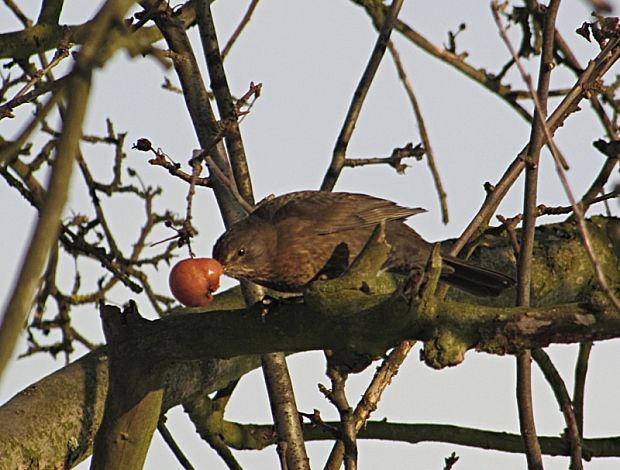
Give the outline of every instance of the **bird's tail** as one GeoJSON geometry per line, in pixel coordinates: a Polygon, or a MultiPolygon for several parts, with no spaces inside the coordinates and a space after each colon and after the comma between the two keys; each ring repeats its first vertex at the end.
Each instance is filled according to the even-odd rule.
{"type": "Polygon", "coordinates": [[[514,285],[515,281],[513,278],[493,270],[471,264],[466,261],[454,257],[442,255],[443,263],[452,269],[447,271],[442,277],[443,281],[468,293],[476,296],[485,297],[497,296],[504,290],[514,285]]]}

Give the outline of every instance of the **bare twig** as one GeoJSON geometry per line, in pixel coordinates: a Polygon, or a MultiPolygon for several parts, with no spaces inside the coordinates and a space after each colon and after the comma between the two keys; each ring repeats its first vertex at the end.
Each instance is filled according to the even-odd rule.
{"type": "MultiPolygon", "coordinates": [[[[600,263],[593,250],[583,213],[573,194],[571,189],[552,137],[552,133],[544,118],[545,114],[540,101],[534,90],[531,79],[523,67],[517,55],[508,38],[496,8],[493,10],[496,17],[496,21],[506,44],[514,58],[524,81],[528,87],[533,100],[540,125],[548,146],[554,159],[557,174],[572,207],[576,220],[579,233],[584,247],[594,270],[597,281],[601,289],[620,314],[620,302],[615,295],[609,286],[607,280],[600,263]]],[[[616,45],[608,52],[612,58],[620,56],[620,48],[616,45]]],[[[614,42],[611,39],[604,50],[608,50],[614,42]]],[[[496,1],[493,0],[492,4],[497,5],[496,1]]]]}
{"type": "Polygon", "coordinates": [[[80,151],[79,150],[76,158],[87,188],[90,194],[92,204],[94,208],[100,225],[104,233],[111,253],[114,259],[121,256],[121,251],[118,247],[113,234],[110,228],[102,208],[100,202],[95,185],[94,179],[80,151]]]}
{"type": "MultiPolygon", "coordinates": [[[[610,39],[607,46],[591,61],[569,93],[556,108],[547,121],[547,128],[552,132],[562,125],[566,118],[578,109],[577,104],[585,96],[593,81],[599,79],[620,57],[620,38],[610,39]]],[[[509,166],[498,182],[493,186],[493,190],[487,197],[477,213],[450,250],[450,255],[457,255],[470,240],[475,239],[476,235],[483,231],[500,202],[517,179],[525,165],[524,155],[529,151],[525,146],[519,153],[516,158],[509,166]]]]}
{"type": "Polygon", "coordinates": [[[223,49],[221,53],[222,59],[225,59],[227,55],[238,38],[251,19],[251,17],[259,2],[259,0],[251,0],[247,10],[237,27],[231,36],[223,49]]]}
{"type": "Polygon", "coordinates": [[[414,341],[403,341],[389,353],[383,362],[377,369],[370,384],[366,389],[356,408],[354,413],[355,419],[355,429],[357,433],[365,426],[371,415],[376,409],[379,401],[384,391],[396,375],[416,342],[414,341]]]}
{"type": "MultiPolygon", "coordinates": [[[[162,221],[152,212],[151,201],[160,191],[144,187],[142,192],[130,186],[121,187],[122,146],[125,134],[115,134],[112,123],[107,121],[107,136],[82,135],[81,140],[90,142],[111,144],[115,147],[113,178],[108,185],[95,180],[81,153],[77,152],[78,163],[83,175],[85,186],[91,196],[91,202],[97,216],[92,221],[85,216],[78,214],[62,222],[59,240],[66,251],[74,258],[76,267],[74,281],[70,294],[65,294],[56,283],[55,249],[53,250],[37,296],[34,317],[31,326],[46,334],[52,329],[59,330],[63,340],[48,346],[40,346],[32,335],[27,353],[46,352],[55,355],[62,351],[67,357],[73,350],[73,342],[77,341],[90,349],[96,347],[71,326],[69,311],[73,306],[103,301],[110,289],[121,281],[138,293],[143,289],[130,279],[138,279],[158,312],[162,312],[157,295],[153,293],[144,274],[135,267],[142,265],[157,263],[169,256],[169,250],[150,259],[140,258],[145,238],[155,224],[162,221]],[[131,192],[144,200],[147,213],[147,221],[141,232],[129,258],[125,257],[117,246],[99,199],[99,191],[110,195],[131,192]],[[107,280],[100,278],[94,291],[87,293],[81,293],[81,279],[77,266],[79,256],[87,256],[99,261],[111,276],[107,280]],[[50,297],[56,301],[58,314],[51,320],[43,320],[43,314],[50,311],[47,301],[50,297]],[[94,228],[103,230],[98,231],[94,242],[87,242],[86,237],[94,228]],[[105,237],[110,250],[104,249],[101,244],[105,237]]],[[[29,189],[30,197],[23,193],[40,211],[45,194],[33,174],[44,165],[52,163],[51,151],[62,134],[52,129],[44,123],[43,130],[55,138],[47,142],[37,156],[26,165],[17,158],[10,163],[10,168],[17,173],[29,189]]],[[[6,172],[2,174],[9,182],[13,181],[6,172]]],[[[61,106],[61,114],[66,117],[66,112],[61,106]]]]}
{"type": "Polygon", "coordinates": [[[579,352],[575,369],[574,387],[573,396],[573,407],[577,426],[580,436],[583,436],[584,406],[585,386],[589,360],[592,347],[592,342],[582,342],[579,348],[579,352]]]}
{"type": "MultiPolygon", "coordinates": [[[[573,206],[568,206],[548,207],[542,204],[537,207],[537,216],[550,215],[573,214],[573,206]]],[[[611,199],[617,198],[620,194],[620,192],[615,190],[590,199],[587,203],[584,201],[579,202],[580,207],[583,207],[584,209],[594,204],[601,202],[605,202],[611,199]]]]}
{"type": "MultiPolygon", "coordinates": [[[[582,242],[595,273],[596,278],[600,288],[605,294],[610,302],[615,306],[616,310],[620,313],[620,302],[616,297],[609,285],[602,269],[600,261],[594,252],[585,222],[583,211],[580,205],[576,200],[572,192],[564,171],[558,161],[555,154],[552,150],[556,163],[556,170],[566,194],[569,199],[574,215],[576,219],[577,225],[582,242]]],[[[549,131],[545,129],[549,139],[551,137],[549,131]]]]}
{"type": "MultiPolygon", "coordinates": [[[[514,249],[516,242],[517,248],[514,253],[518,254],[518,243],[515,230],[517,226],[523,219],[523,214],[518,214],[508,219],[501,215],[496,216],[498,220],[502,223],[508,232],[514,249]]],[[[536,208],[534,215],[538,217],[549,215],[553,215],[572,214],[573,210],[572,206],[561,206],[549,207],[543,204],[539,204],[536,208]]],[[[620,191],[611,191],[611,192],[601,195],[591,200],[591,204],[602,202],[606,202],[610,199],[616,198],[620,195],[620,191]]]]}
{"type": "Polygon", "coordinates": [[[381,164],[386,164],[392,166],[399,173],[403,173],[408,166],[401,161],[406,158],[414,158],[417,160],[421,160],[425,152],[425,150],[420,143],[414,147],[412,143],[408,143],[405,147],[394,148],[391,155],[388,157],[360,158],[346,158],[345,162],[345,166],[353,168],[361,166],[381,164]]]}
{"type": "Polygon", "coordinates": [[[174,438],[168,429],[163,419],[161,419],[157,426],[157,428],[164,441],[168,446],[177,459],[179,463],[184,469],[189,470],[194,470],[193,466],[176,442],[174,438]]]}
{"type": "MultiPolygon", "coordinates": [[[[510,95],[511,91],[511,87],[502,83],[484,69],[474,67],[465,61],[465,57],[461,54],[457,54],[434,44],[404,22],[397,20],[395,30],[402,34],[407,39],[424,51],[459,71],[464,75],[478,83],[494,94],[500,97],[522,117],[527,121],[531,121],[532,117],[528,111],[518,103],[516,99],[510,95]]],[[[366,8],[367,12],[372,15],[376,20],[376,15],[371,9],[366,8]]],[[[354,0],[359,3],[359,0],[354,0]]]]}
{"type": "MultiPolygon", "coordinates": [[[[379,441],[418,444],[425,442],[431,442],[471,447],[472,449],[489,450],[517,454],[522,454],[524,450],[521,436],[513,433],[491,431],[445,424],[407,423],[395,423],[384,420],[371,420],[361,429],[358,437],[360,441],[379,441]]],[[[235,431],[231,439],[225,440],[234,448],[240,450],[259,450],[275,443],[272,426],[269,424],[255,425],[225,421],[228,426],[232,426],[235,431]]],[[[620,457],[620,435],[605,437],[584,439],[584,451],[591,451],[590,457],[620,457]]],[[[311,424],[304,425],[304,433],[309,442],[324,442],[333,440],[333,431],[340,423],[333,421],[320,422],[311,414],[311,424]]],[[[540,436],[543,454],[554,457],[569,456],[570,451],[565,436],[540,436]]]]}
{"type": "Polygon", "coordinates": [[[211,174],[222,183],[236,200],[240,207],[243,207],[247,212],[251,212],[253,210],[253,206],[248,203],[238,191],[236,184],[225,175],[214,162],[211,156],[202,151],[201,154],[208,166],[211,174]]]}
{"type": "Polygon", "coordinates": [[[333,189],[344,165],[346,156],[346,151],[366,96],[388,44],[390,36],[396,22],[397,17],[404,0],[393,0],[386,15],[371,56],[356,89],[346,117],[334,148],[331,164],[327,171],[320,189],[329,191],[333,189]]]}
{"type": "Polygon", "coordinates": [[[192,159],[192,174],[186,198],[187,203],[186,206],[186,215],[183,226],[188,236],[186,240],[190,256],[192,259],[195,255],[191,247],[191,237],[197,233],[192,224],[192,211],[196,185],[196,180],[199,176],[202,170],[202,165],[199,159],[192,159]]]}
{"type": "MultiPolygon", "coordinates": [[[[590,187],[581,198],[581,203],[583,206],[584,215],[590,205],[596,200],[596,195],[602,192],[619,160],[618,157],[620,150],[620,146],[618,143],[619,136],[615,129],[615,126],[610,123],[605,123],[608,134],[612,140],[608,143],[601,139],[597,140],[593,144],[597,149],[607,156],[607,157],[599,173],[592,183],[590,187]]],[[[602,107],[594,95],[590,100],[595,109],[600,108],[599,115],[606,116],[602,107]]]]}
{"type": "Polygon", "coordinates": [[[188,401],[183,404],[184,409],[194,423],[197,431],[200,435],[217,453],[230,470],[241,470],[242,468],[232,453],[225,440],[224,427],[224,415],[226,407],[239,380],[234,380],[225,387],[219,390],[213,400],[206,395],[200,395],[188,401]]]}
{"type": "Polygon", "coordinates": [[[0,162],[11,160],[18,156],[23,147],[32,133],[40,124],[51,110],[58,104],[62,97],[62,90],[67,84],[68,80],[64,79],[61,86],[58,87],[27,125],[17,138],[17,139],[0,148],[0,162]]]}
{"type": "Polygon", "coordinates": [[[537,363],[551,387],[565,419],[566,431],[570,447],[571,463],[570,470],[583,470],[582,457],[582,439],[581,434],[572,405],[569,393],[566,388],[565,384],[556,368],[547,354],[542,349],[532,350],[532,356],[537,363]]]}
{"type": "MultiPolygon", "coordinates": [[[[608,282],[600,262],[595,253],[590,240],[590,236],[585,221],[582,210],[574,196],[562,167],[557,157],[557,155],[552,149],[551,153],[555,159],[557,172],[565,192],[569,200],[577,222],[577,226],[581,240],[592,265],[596,279],[601,289],[605,294],[611,303],[615,306],[617,311],[620,313],[620,303],[611,289],[608,282]]],[[[545,125],[545,133],[548,139],[552,138],[549,130],[545,125]]],[[[551,148],[555,148],[552,143],[551,148]]]]}
{"type": "Polygon", "coordinates": [[[12,0],[4,0],[4,2],[7,6],[20,21],[26,28],[31,27],[33,23],[31,19],[26,16],[21,10],[17,4],[12,0]]]}
{"type": "MultiPolygon", "coordinates": [[[[530,306],[531,267],[532,263],[536,218],[535,214],[537,195],[539,159],[544,137],[540,123],[544,126],[547,113],[547,102],[550,77],[553,65],[555,22],[560,2],[559,0],[551,0],[545,16],[543,36],[543,49],[541,54],[537,96],[534,91],[531,79],[527,74],[528,88],[532,96],[539,104],[535,110],[531,131],[528,155],[526,157],[526,170],[524,200],[524,222],[519,249],[518,266],[517,306],[530,306]]],[[[533,410],[531,384],[531,354],[529,350],[517,355],[517,399],[519,414],[520,427],[526,449],[528,469],[543,469],[541,448],[537,437],[533,410]]],[[[501,36],[508,48],[514,61],[526,81],[526,77],[518,56],[508,37],[500,15],[499,7],[496,0],[492,0],[491,5],[493,15],[501,36]]]]}
{"type": "Polygon", "coordinates": [[[239,122],[241,122],[249,113],[259,97],[260,97],[262,89],[262,83],[258,83],[250,82],[247,92],[242,96],[236,100],[235,105],[235,112],[239,117],[239,122]]]}
{"type": "Polygon", "coordinates": [[[8,101],[0,107],[0,119],[3,119],[7,117],[14,117],[13,110],[22,104],[34,102],[38,97],[50,92],[57,92],[64,82],[66,77],[60,79],[52,82],[42,82],[38,87],[31,91],[21,95],[19,97],[15,97],[8,101]]]}
{"type": "Polygon", "coordinates": [[[221,121],[226,123],[224,130],[225,143],[231,168],[235,183],[239,192],[250,206],[254,204],[251,180],[244,147],[239,128],[237,107],[235,106],[224,69],[222,56],[220,54],[219,44],[209,1],[199,0],[196,7],[199,30],[206,60],[212,89],[217,103],[221,121]]]}
{"type": "Polygon", "coordinates": [[[455,452],[452,452],[450,456],[449,456],[444,459],[445,463],[444,470],[452,470],[455,464],[458,462],[459,458],[456,454],[455,452]]]}
{"type": "Polygon", "coordinates": [[[530,349],[517,354],[517,388],[516,392],[518,407],[520,427],[521,434],[524,444],[529,470],[543,470],[542,455],[539,442],[534,423],[534,414],[532,401],[531,366],[531,354],[530,349]]]}
{"type": "MultiPolygon", "coordinates": [[[[549,90],[548,95],[550,97],[561,97],[565,96],[570,92],[571,88],[565,88],[561,89],[549,90]]],[[[524,99],[530,100],[531,96],[527,90],[516,90],[511,93],[517,99],[524,99]]]]}
{"type": "Polygon", "coordinates": [[[414,112],[425,151],[428,165],[432,175],[438,195],[442,214],[442,222],[446,225],[449,221],[449,217],[447,201],[447,195],[444,189],[435,160],[434,155],[422,113],[420,108],[412,86],[408,78],[398,52],[390,40],[388,47],[392,56],[400,78],[404,86],[414,112]]]}
{"type": "MultiPolygon", "coordinates": [[[[190,183],[192,179],[192,175],[181,170],[181,165],[171,160],[169,156],[159,148],[157,149],[153,148],[150,141],[145,138],[140,138],[131,148],[141,151],[152,151],[155,156],[156,157],[148,161],[149,164],[156,166],[160,166],[166,169],[171,175],[175,176],[188,183],[190,183]]],[[[198,186],[203,186],[208,187],[212,185],[208,177],[194,178],[194,184],[198,186]]]]}
{"type": "MultiPolygon", "coordinates": [[[[366,424],[371,415],[376,409],[379,401],[383,393],[394,377],[398,372],[400,367],[415,344],[415,341],[404,341],[391,351],[377,370],[373,378],[356,407],[354,413],[354,420],[355,432],[358,433],[366,424]]],[[[325,467],[327,469],[337,469],[341,466],[344,456],[344,446],[341,442],[337,442],[333,447],[325,467]]]]}
{"type": "Polygon", "coordinates": [[[336,470],[340,468],[344,459],[345,470],[355,470],[357,467],[357,432],[353,410],[349,404],[345,392],[345,387],[347,379],[347,374],[339,371],[337,367],[328,366],[327,374],[332,382],[331,390],[328,390],[324,387],[319,387],[326,397],[336,408],[340,416],[340,426],[339,441],[337,441],[324,467],[325,470],[336,470]]]}
{"type": "Polygon", "coordinates": [[[518,257],[520,249],[519,243],[516,232],[516,227],[521,220],[521,215],[520,215],[507,219],[501,215],[496,215],[497,219],[502,223],[508,234],[511,245],[516,258],[518,257]]]}
{"type": "Polygon", "coordinates": [[[62,41],[65,43],[59,47],[54,55],[53,59],[44,67],[36,72],[33,76],[16,94],[11,101],[18,99],[24,95],[32,87],[55,66],[59,64],[62,60],[69,56],[69,52],[71,45],[68,41],[62,41]]]}
{"type": "MultiPolygon", "coordinates": [[[[584,214],[589,206],[588,202],[599,193],[603,191],[603,187],[608,180],[617,161],[613,159],[609,159],[605,161],[599,173],[592,183],[590,187],[582,197],[581,200],[585,204],[584,209],[584,214]]],[[[555,32],[555,42],[558,50],[562,55],[562,61],[579,76],[583,73],[583,69],[576,57],[572,52],[566,42],[558,31],[555,32]]],[[[595,113],[599,118],[609,138],[613,140],[618,140],[617,126],[613,124],[607,115],[597,95],[592,93],[589,99],[595,113]]],[[[538,14],[533,17],[538,18],[538,14]]]]}

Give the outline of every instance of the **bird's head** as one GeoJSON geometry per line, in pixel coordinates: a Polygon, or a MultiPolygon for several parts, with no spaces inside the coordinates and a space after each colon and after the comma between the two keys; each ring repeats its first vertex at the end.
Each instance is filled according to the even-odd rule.
{"type": "Polygon", "coordinates": [[[223,265],[225,274],[233,278],[244,279],[260,284],[269,278],[269,274],[272,270],[272,264],[275,258],[275,252],[277,245],[277,238],[275,229],[268,223],[259,218],[249,216],[231,226],[217,241],[213,249],[213,257],[223,265]]]}

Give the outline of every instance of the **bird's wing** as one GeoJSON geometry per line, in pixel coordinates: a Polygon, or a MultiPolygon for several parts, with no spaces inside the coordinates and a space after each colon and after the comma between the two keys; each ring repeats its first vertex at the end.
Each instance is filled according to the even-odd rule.
{"type": "Polygon", "coordinates": [[[375,209],[356,214],[357,219],[351,223],[339,223],[331,224],[327,227],[316,227],[315,232],[320,235],[325,235],[345,231],[363,228],[371,228],[381,223],[396,220],[403,220],[409,217],[426,211],[425,209],[419,208],[406,208],[398,206],[387,211],[382,209],[375,209]]]}
{"type": "Polygon", "coordinates": [[[366,224],[375,225],[383,221],[399,220],[403,220],[420,213],[426,212],[426,210],[419,207],[415,208],[411,208],[400,206],[390,201],[384,200],[378,200],[382,203],[372,207],[364,208],[356,213],[366,224]]]}
{"type": "Polygon", "coordinates": [[[322,235],[355,229],[372,227],[384,221],[402,220],[426,210],[421,208],[408,208],[400,206],[391,201],[362,194],[346,193],[334,193],[323,191],[301,191],[283,195],[266,201],[258,206],[254,213],[274,223],[292,217],[301,220],[309,220],[312,231],[316,234],[322,235]]]}

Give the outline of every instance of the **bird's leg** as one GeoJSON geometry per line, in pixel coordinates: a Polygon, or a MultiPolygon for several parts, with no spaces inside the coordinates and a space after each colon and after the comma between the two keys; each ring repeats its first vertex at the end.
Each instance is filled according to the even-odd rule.
{"type": "Polygon", "coordinates": [[[419,314],[423,314],[436,301],[434,296],[440,277],[442,270],[442,264],[440,248],[440,244],[435,244],[424,269],[414,269],[409,274],[401,287],[400,294],[407,300],[410,307],[416,306],[419,314]]]}
{"type": "Polygon", "coordinates": [[[408,302],[409,306],[420,300],[421,296],[419,294],[423,291],[426,279],[425,270],[417,268],[412,270],[411,270],[403,282],[399,289],[399,294],[408,302]]]}
{"type": "Polygon", "coordinates": [[[302,304],[304,299],[302,294],[294,293],[278,293],[278,296],[273,296],[267,293],[257,302],[258,307],[259,306],[261,314],[261,318],[264,318],[269,312],[280,305],[287,304],[302,304]]]}

